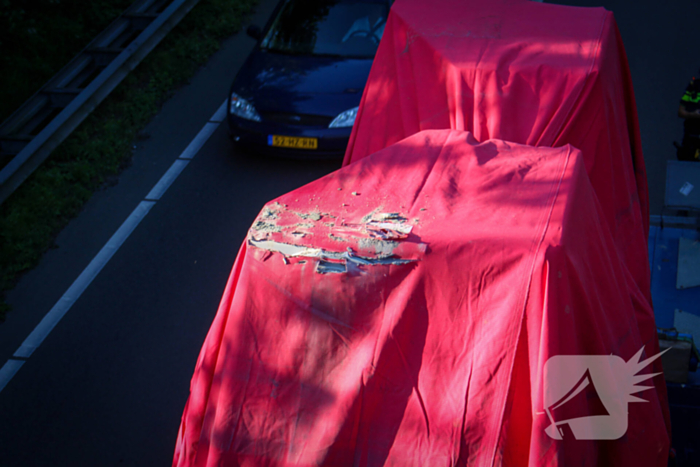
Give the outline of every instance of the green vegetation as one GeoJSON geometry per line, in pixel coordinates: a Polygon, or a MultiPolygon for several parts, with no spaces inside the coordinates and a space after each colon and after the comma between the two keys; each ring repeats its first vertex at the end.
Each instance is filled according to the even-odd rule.
{"type": "Polygon", "coordinates": [[[82,0],[0,0],[0,84],[0,122],[4,120],[58,71],[65,65],[96,36],[131,4],[133,0],[100,0],[92,2],[86,2],[82,0]]]}
{"type": "MultiPolygon", "coordinates": [[[[222,40],[239,30],[243,19],[258,0],[201,0],[185,18],[137,68],[112,93],[21,187],[0,208],[0,295],[10,289],[21,273],[35,266],[45,251],[51,247],[58,232],[78,213],[94,191],[100,188],[130,163],[132,142],[175,89],[185,83],[218,48],[222,40]]],[[[21,80],[42,83],[62,66],[92,38],[70,42],[59,40],[54,35],[64,35],[69,31],[82,38],[95,35],[128,6],[131,1],[107,0],[86,3],[75,0],[39,0],[32,2],[15,2],[0,0],[0,29],[10,23],[24,27],[34,21],[37,37],[35,45],[24,49],[42,57],[48,51],[73,47],[71,55],[47,65],[29,55],[26,61],[4,57],[10,34],[0,34],[1,67],[4,71],[10,64],[22,70],[5,75],[0,73],[1,102],[5,105],[7,96],[21,80]],[[32,20],[27,13],[19,14],[15,4],[38,4],[48,8],[68,6],[66,11],[89,5],[86,12],[74,23],[40,30],[39,19],[32,20]],[[88,28],[84,24],[91,24],[101,19],[101,26],[88,28]]],[[[4,319],[8,306],[0,299],[0,320],[4,319]]],[[[13,101],[15,107],[37,90],[26,90],[20,102],[13,101]]],[[[2,107],[0,114],[6,116],[13,110],[2,107]]],[[[66,13],[63,18],[68,18],[73,13],[66,13]]]]}

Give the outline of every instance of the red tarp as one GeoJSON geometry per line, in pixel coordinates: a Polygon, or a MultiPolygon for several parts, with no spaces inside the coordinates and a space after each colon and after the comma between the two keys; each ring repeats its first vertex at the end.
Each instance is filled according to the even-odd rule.
{"type": "MultiPolygon", "coordinates": [[[[421,132],[267,204],[252,227],[236,261],[219,310],[199,357],[178,437],[174,466],[325,466],[666,465],[668,442],[659,393],[649,389],[639,395],[650,402],[623,404],[615,409],[606,399],[596,414],[612,414],[618,422],[630,420],[625,434],[617,441],[554,439],[545,432],[551,420],[545,412],[555,401],[544,381],[545,361],[557,355],[617,355],[629,362],[643,345],[637,322],[640,304],[630,297],[628,275],[587,174],[584,157],[574,147],[538,148],[495,140],[478,143],[470,133],[450,129],[421,132]]],[[[566,404],[565,413],[554,412],[554,422],[589,415],[596,406],[595,391],[583,393],[566,404]]],[[[630,378],[618,380],[622,401],[632,391],[623,384],[630,378]]],[[[601,381],[591,372],[595,388],[600,391],[601,381]]]]}
{"type": "MultiPolygon", "coordinates": [[[[472,132],[479,142],[494,138],[534,146],[558,147],[569,144],[581,150],[589,176],[616,244],[638,288],[639,299],[651,303],[649,263],[646,257],[648,228],[648,190],[632,86],[623,45],[612,14],[601,8],[575,8],[523,0],[482,1],[478,0],[399,0],[393,5],[368,81],[344,161],[345,166],[422,130],[451,128],[472,132]]],[[[651,339],[655,332],[653,316],[643,317],[651,339]]]]}
{"type": "MultiPolygon", "coordinates": [[[[533,146],[557,147],[570,144],[582,152],[586,169],[601,206],[602,214],[625,267],[626,288],[635,304],[637,322],[648,356],[659,351],[651,298],[647,239],[649,228],[648,188],[632,84],[623,44],[612,13],[602,8],[578,8],[519,0],[399,0],[393,6],[368,81],[344,161],[345,166],[422,130],[449,128],[470,131],[479,142],[494,138],[533,146]]],[[[664,380],[654,382],[663,400],[666,425],[670,428],[664,380]]],[[[653,371],[662,371],[660,361],[655,361],[653,371]]]]}

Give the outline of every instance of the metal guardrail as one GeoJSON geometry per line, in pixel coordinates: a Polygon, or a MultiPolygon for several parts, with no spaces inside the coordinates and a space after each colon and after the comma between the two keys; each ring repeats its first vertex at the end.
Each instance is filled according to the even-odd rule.
{"type": "Polygon", "coordinates": [[[0,172],[0,203],[4,202],[40,165],[51,153],[141,61],[184,16],[197,4],[199,0],[137,0],[117,19],[91,42],[88,46],[5,121],[0,126],[0,157],[12,159],[0,172]]]}

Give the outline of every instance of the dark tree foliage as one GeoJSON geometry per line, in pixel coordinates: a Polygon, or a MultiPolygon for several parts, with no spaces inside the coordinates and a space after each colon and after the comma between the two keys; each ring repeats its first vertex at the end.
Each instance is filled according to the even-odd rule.
{"type": "Polygon", "coordinates": [[[327,16],[331,6],[337,4],[338,0],[304,0],[289,3],[281,13],[276,26],[277,34],[272,41],[271,48],[282,51],[286,50],[294,53],[311,54],[314,49],[318,27],[318,22],[327,16]]]}
{"type": "Polygon", "coordinates": [[[0,121],[4,120],[49,79],[64,66],[98,34],[127,8],[134,0],[0,0],[0,121]]]}

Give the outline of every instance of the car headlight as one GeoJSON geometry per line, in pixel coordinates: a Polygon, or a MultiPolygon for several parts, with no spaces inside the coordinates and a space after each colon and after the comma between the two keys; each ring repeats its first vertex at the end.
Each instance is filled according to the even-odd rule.
{"type": "Polygon", "coordinates": [[[232,91],[230,98],[230,106],[229,110],[231,114],[235,115],[242,118],[258,122],[260,122],[261,118],[252,104],[237,94],[232,91]]]}
{"type": "Polygon", "coordinates": [[[333,128],[352,127],[355,121],[358,111],[359,107],[356,107],[345,111],[341,113],[336,117],[333,120],[329,125],[329,128],[333,128]]]}

